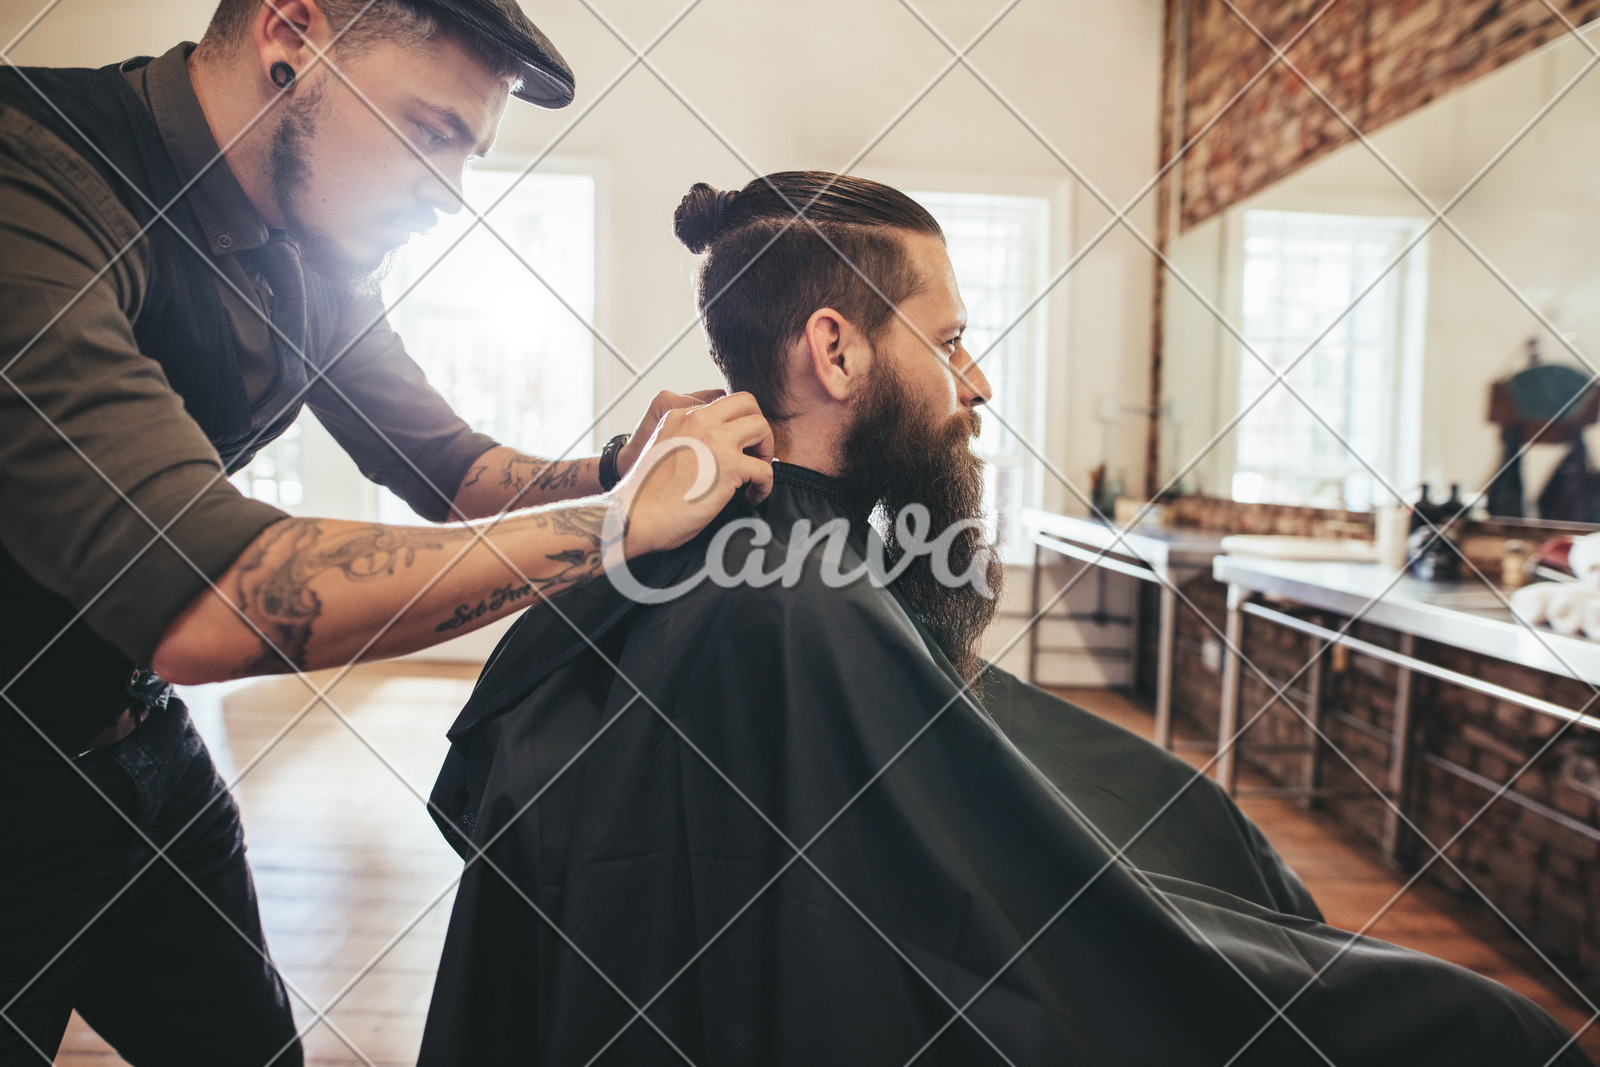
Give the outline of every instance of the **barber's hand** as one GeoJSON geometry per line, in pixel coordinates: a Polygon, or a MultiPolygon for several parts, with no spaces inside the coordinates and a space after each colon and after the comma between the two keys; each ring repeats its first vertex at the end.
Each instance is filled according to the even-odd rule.
{"type": "Polygon", "coordinates": [[[765,499],[772,490],[773,433],[754,398],[749,393],[736,393],[690,408],[674,407],[665,414],[645,444],[639,464],[613,490],[616,505],[623,508],[628,522],[624,553],[630,557],[680,546],[700,532],[742,487],[753,504],[765,499]],[[672,446],[673,440],[698,442],[700,447],[672,446]],[[698,483],[702,487],[698,497],[684,499],[698,483]]]}
{"type": "Polygon", "coordinates": [[[685,394],[663,391],[657,394],[625,446],[619,451],[617,459],[619,474],[625,475],[635,464],[663,418],[670,411],[705,405],[726,395],[726,391],[722,389],[706,389],[685,394]]]}

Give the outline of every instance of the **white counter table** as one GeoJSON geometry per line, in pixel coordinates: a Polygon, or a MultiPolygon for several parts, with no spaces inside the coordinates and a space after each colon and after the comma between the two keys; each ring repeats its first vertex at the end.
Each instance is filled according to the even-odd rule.
{"type": "Polygon", "coordinates": [[[1094,566],[1160,585],[1155,722],[1155,742],[1171,748],[1171,706],[1173,653],[1176,629],[1177,585],[1210,567],[1220,551],[1221,536],[1196,531],[1143,526],[1124,532],[1098,520],[1026,508],[1020,516],[1025,538],[1034,546],[1035,554],[1030,601],[1030,617],[1036,620],[1029,633],[1029,681],[1036,681],[1036,665],[1040,651],[1038,617],[1043,606],[1039,579],[1044,552],[1051,552],[1094,566]]]}
{"type": "MultiPolygon", "coordinates": [[[[1600,729],[1600,718],[1418,659],[1414,654],[1417,639],[1600,685],[1600,643],[1559,634],[1542,627],[1533,630],[1514,618],[1499,595],[1477,579],[1438,583],[1421,582],[1378,564],[1304,562],[1220,555],[1213,560],[1212,575],[1229,589],[1216,772],[1219,782],[1232,793],[1236,785],[1242,663],[1239,655],[1244,615],[1252,615],[1307,634],[1327,645],[1339,644],[1399,667],[1386,791],[1394,798],[1404,795],[1410,762],[1412,676],[1420,673],[1592,729],[1600,729]],[[1264,601],[1289,602],[1392,629],[1401,636],[1396,650],[1351,637],[1346,623],[1333,630],[1277,609],[1264,601]]],[[[1314,696],[1307,717],[1319,724],[1321,646],[1306,687],[1314,696]]],[[[1399,838],[1398,817],[1391,811],[1384,844],[1391,855],[1399,838]]]]}

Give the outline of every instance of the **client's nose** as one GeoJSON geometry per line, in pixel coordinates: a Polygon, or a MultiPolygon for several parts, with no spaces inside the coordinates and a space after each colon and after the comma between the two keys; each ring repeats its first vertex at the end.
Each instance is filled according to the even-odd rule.
{"type": "Polygon", "coordinates": [[[989,382],[971,355],[963,346],[959,346],[950,366],[955,373],[959,400],[963,407],[972,408],[987,403],[992,399],[993,391],[989,382]]]}

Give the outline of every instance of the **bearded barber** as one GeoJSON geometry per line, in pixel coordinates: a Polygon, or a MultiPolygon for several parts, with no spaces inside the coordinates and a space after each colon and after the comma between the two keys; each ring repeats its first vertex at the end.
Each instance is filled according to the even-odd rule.
{"type": "Polygon", "coordinates": [[[758,499],[770,489],[771,432],[749,395],[659,395],[631,437],[613,440],[599,457],[548,464],[471,431],[432,390],[385,322],[371,279],[386,253],[461,204],[456,194],[466,161],[488,150],[511,97],[552,109],[572,102],[574,78],[560,55],[511,0],[223,0],[201,43],[101,70],[35,69],[0,73],[0,487],[0,1064],[48,1062],[74,1007],[133,1065],[301,1063],[286,990],[266,955],[236,807],[168,682],[194,684],[404,654],[466,631],[601,573],[603,516],[613,500],[628,500],[627,556],[674,546],[692,537],[741,489],[758,499]],[[294,517],[240,495],[225,478],[293,422],[303,399],[363,470],[437,525],[408,527],[294,517]],[[666,436],[698,438],[719,462],[714,490],[686,503],[696,472],[691,452],[673,452],[641,486],[626,473],[666,436]],[[513,510],[479,541],[470,521],[513,510]],[[341,74],[385,116],[377,119],[341,74]]]}

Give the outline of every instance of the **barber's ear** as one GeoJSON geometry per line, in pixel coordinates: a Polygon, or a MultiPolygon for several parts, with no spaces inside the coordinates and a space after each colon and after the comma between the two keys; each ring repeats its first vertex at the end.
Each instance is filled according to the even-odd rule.
{"type": "Polygon", "coordinates": [[[864,335],[840,313],[830,308],[822,308],[813,313],[805,325],[805,339],[812,372],[821,387],[837,402],[846,403],[864,386],[870,372],[873,352],[864,335]]]}
{"type": "Polygon", "coordinates": [[[286,61],[299,76],[304,74],[316,60],[316,51],[310,44],[325,50],[331,39],[331,28],[316,0],[263,0],[253,23],[253,38],[263,69],[270,76],[272,64],[286,61]]]}

